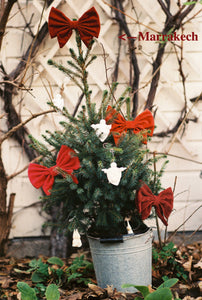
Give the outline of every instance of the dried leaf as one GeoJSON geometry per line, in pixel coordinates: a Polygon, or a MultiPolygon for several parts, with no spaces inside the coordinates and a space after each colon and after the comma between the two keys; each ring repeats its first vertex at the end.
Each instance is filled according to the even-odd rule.
{"type": "Polygon", "coordinates": [[[21,300],[21,293],[20,291],[17,295],[17,299],[20,300],[21,300]]]}
{"type": "Polygon", "coordinates": [[[4,289],[9,288],[11,282],[12,284],[13,282],[13,280],[9,278],[5,278],[4,280],[0,282],[1,283],[1,287],[4,289]]]}
{"type": "Polygon", "coordinates": [[[89,283],[88,286],[97,296],[100,296],[106,294],[106,290],[103,289],[96,285],[92,284],[89,283]]]}
{"type": "Polygon", "coordinates": [[[148,285],[149,292],[151,293],[155,291],[154,288],[153,290],[151,285],[148,285]]]}
{"type": "Polygon", "coordinates": [[[112,297],[114,293],[114,291],[113,286],[109,285],[107,285],[106,292],[107,290],[108,297],[112,297]]]}
{"type": "Polygon", "coordinates": [[[194,265],[194,268],[198,268],[202,269],[202,258],[198,263],[194,265]]]}
{"type": "Polygon", "coordinates": [[[112,299],[117,300],[123,300],[127,299],[127,297],[125,293],[115,291],[114,295],[113,295],[112,299]]]}
{"type": "Polygon", "coordinates": [[[71,295],[66,298],[68,300],[81,300],[84,293],[82,292],[79,292],[75,293],[71,295]]]}
{"type": "Polygon", "coordinates": [[[193,256],[190,256],[188,261],[183,264],[184,269],[189,272],[191,271],[192,263],[193,256]]]}

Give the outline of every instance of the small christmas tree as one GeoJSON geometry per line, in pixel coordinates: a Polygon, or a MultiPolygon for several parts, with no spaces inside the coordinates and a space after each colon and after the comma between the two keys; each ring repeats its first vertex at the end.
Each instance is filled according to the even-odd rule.
{"type": "MultiPolygon", "coordinates": [[[[134,232],[143,232],[147,230],[147,226],[142,221],[137,209],[139,207],[136,202],[136,193],[144,182],[157,194],[160,190],[160,176],[162,172],[152,171],[151,165],[154,159],[148,159],[148,150],[143,146],[152,135],[154,128],[153,118],[151,112],[145,111],[134,120],[130,117],[130,88],[126,89],[122,95],[117,99],[115,105],[111,104],[118,83],[113,84],[110,88],[110,92],[104,91],[100,107],[96,107],[91,98],[91,92],[87,81],[88,77],[87,67],[95,60],[96,56],[89,56],[94,40],[89,43],[85,54],[82,49],[81,38],[77,29],[76,39],[78,54],[71,48],[70,53],[72,60],[67,62],[70,67],[66,67],[51,60],[47,63],[60,70],[72,79],[81,90],[85,97],[85,104],[75,118],[64,107],[62,113],[68,120],[60,123],[65,130],[52,133],[48,131],[44,139],[52,148],[52,150],[32,137],[34,147],[43,157],[43,165],[31,164],[29,168],[29,176],[32,183],[36,188],[43,187],[46,194],[43,198],[46,212],[54,205],[63,207],[62,214],[59,219],[60,225],[71,231],[76,229],[94,236],[107,237],[116,236],[128,233],[127,229],[129,220],[134,232]],[[127,113],[126,119],[123,115],[121,108],[125,105],[127,113]]],[[[60,111],[54,104],[50,103],[56,110],[60,111]]]]}

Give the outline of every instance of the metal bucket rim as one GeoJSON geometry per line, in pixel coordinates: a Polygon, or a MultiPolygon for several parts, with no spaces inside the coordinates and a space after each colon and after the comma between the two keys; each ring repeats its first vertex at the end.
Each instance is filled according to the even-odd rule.
{"type": "MultiPolygon", "coordinates": [[[[125,234],[120,236],[123,237],[123,241],[131,239],[137,238],[141,236],[141,237],[150,233],[152,235],[152,228],[148,228],[148,230],[146,232],[138,234],[125,234]]],[[[94,240],[100,241],[101,238],[99,237],[95,237],[88,235],[87,236],[88,238],[94,240]]],[[[111,239],[110,237],[109,240],[111,239]]],[[[152,236],[150,237],[152,238],[152,236]]],[[[106,239],[107,241],[107,238],[106,239]]]]}

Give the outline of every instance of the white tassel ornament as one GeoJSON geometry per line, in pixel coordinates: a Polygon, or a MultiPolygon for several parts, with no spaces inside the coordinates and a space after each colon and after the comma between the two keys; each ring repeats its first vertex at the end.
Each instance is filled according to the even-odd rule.
{"type": "Polygon", "coordinates": [[[96,135],[97,135],[101,142],[104,142],[107,137],[108,137],[109,133],[110,133],[111,125],[107,125],[105,120],[103,119],[101,119],[99,124],[92,124],[91,127],[96,131],[96,135]]]}
{"type": "Polygon", "coordinates": [[[78,229],[75,229],[73,232],[73,236],[72,247],[81,247],[82,245],[80,234],[79,235],[78,229]]]}
{"type": "Polygon", "coordinates": [[[133,234],[134,233],[130,224],[128,220],[126,220],[127,223],[127,227],[126,227],[128,234],[133,234]]]}
{"type": "Polygon", "coordinates": [[[55,106],[59,109],[62,110],[64,106],[64,100],[60,94],[56,94],[52,101],[54,105],[55,106]]]}
{"type": "Polygon", "coordinates": [[[102,169],[103,172],[107,174],[107,176],[109,183],[114,184],[112,185],[118,186],[121,179],[122,173],[126,168],[127,167],[117,167],[117,164],[114,162],[112,162],[110,166],[110,168],[106,169],[102,169]]]}

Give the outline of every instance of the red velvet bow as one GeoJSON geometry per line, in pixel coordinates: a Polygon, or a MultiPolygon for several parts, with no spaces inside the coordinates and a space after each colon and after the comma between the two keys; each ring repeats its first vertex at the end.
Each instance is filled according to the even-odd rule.
{"type": "Polygon", "coordinates": [[[132,129],[135,134],[139,133],[141,131],[146,130],[150,130],[150,132],[143,132],[143,138],[142,142],[147,145],[147,136],[151,136],[153,135],[154,127],[154,121],[152,113],[147,109],[137,116],[134,120],[130,121],[125,120],[123,116],[110,106],[108,106],[107,111],[106,118],[106,122],[112,121],[111,133],[113,134],[114,139],[116,146],[121,136],[127,132],[127,130],[132,129]]]}
{"type": "Polygon", "coordinates": [[[152,207],[153,206],[155,207],[156,211],[156,212],[158,216],[164,224],[164,225],[168,226],[167,220],[173,208],[173,193],[171,188],[170,187],[166,189],[161,192],[157,196],[153,194],[149,187],[145,184],[139,189],[138,193],[137,191],[137,196],[136,200],[139,213],[141,214],[142,220],[144,220],[149,217],[152,207]]]}
{"type": "Polygon", "coordinates": [[[78,170],[76,169],[80,168],[80,163],[78,157],[74,156],[75,152],[74,150],[65,145],[62,145],[58,154],[56,161],[56,165],[52,167],[48,168],[45,166],[33,163],[30,163],[28,170],[28,174],[30,181],[34,187],[38,189],[38,188],[42,187],[46,195],[51,195],[50,191],[52,188],[54,181],[54,177],[60,174],[60,170],[61,170],[70,175],[75,183],[79,183],[75,175],[73,175],[73,170],[78,170]]]}
{"type": "Polygon", "coordinates": [[[51,38],[53,38],[57,36],[60,47],[61,48],[64,46],[71,36],[72,34],[72,29],[77,29],[81,38],[81,39],[88,48],[90,41],[93,37],[97,37],[98,38],[100,30],[100,23],[99,16],[97,12],[94,7],[93,7],[84,13],[77,21],[73,21],[71,20],[67,17],[59,10],[53,7],[52,6],[49,16],[48,27],[51,38]]]}

